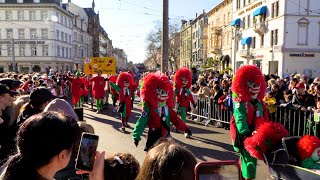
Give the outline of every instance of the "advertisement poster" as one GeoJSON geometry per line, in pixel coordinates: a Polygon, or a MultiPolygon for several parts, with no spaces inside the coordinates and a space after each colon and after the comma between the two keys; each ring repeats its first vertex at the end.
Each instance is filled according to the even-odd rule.
{"type": "Polygon", "coordinates": [[[95,57],[91,58],[86,58],[84,61],[84,73],[88,75],[89,74],[97,74],[97,71],[102,71],[102,74],[115,74],[116,72],[116,59],[113,57],[95,57]]]}

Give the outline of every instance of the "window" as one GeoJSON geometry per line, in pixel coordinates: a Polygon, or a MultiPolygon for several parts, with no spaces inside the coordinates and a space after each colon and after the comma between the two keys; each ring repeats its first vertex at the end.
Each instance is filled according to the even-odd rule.
{"type": "Polygon", "coordinates": [[[240,0],[237,0],[236,5],[236,9],[237,11],[240,7],[240,0]]]}
{"type": "Polygon", "coordinates": [[[42,29],[41,31],[42,35],[42,39],[48,39],[48,30],[46,29],[42,29]]]}
{"type": "Polygon", "coordinates": [[[36,12],[34,11],[30,11],[29,14],[29,19],[32,20],[36,20],[36,12]]]}
{"type": "Polygon", "coordinates": [[[61,48],[62,52],[62,54],[61,52],[62,57],[66,57],[64,56],[65,48],[63,47],[61,48]]]}
{"type": "Polygon", "coordinates": [[[69,43],[73,43],[71,41],[71,35],[69,35],[69,43]]]}
{"type": "MultiPolygon", "coordinates": [[[[65,41],[68,42],[68,35],[69,34],[65,33],[65,41]]],[[[71,43],[71,42],[70,41],[70,43],[71,43]]]]}
{"type": "Polygon", "coordinates": [[[5,30],[7,31],[7,39],[12,39],[13,37],[13,31],[14,30],[10,29],[5,30]]]}
{"type": "Polygon", "coordinates": [[[25,47],[19,47],[19,55],[21,56],[25,56],[25,47]]]}
{"type": "Polygon", "coordinates": [[[274,45],[278,45],[278,29],[276,29],[274,33],[274,45]]]}
{"type": "Polygon", "coordinates": [[[47,19],[48,17],[47,11],[41,11],[41,20],[43,20],[43,21],[47,19]]]}
{"type": "Polygon", "coordinates": [[[69,48],[69,58],[71,58],[71,48],[69,48]]]}
{"type": "Polygon", "coordinates": [[[60,57],[60,46],[57,46],[57,57],[60,57]]]}
{"type": "Polygon", "coordinates": [[[250,22],[251,18],[250,20],[250,15],[247,16],[248,20],[247,18],[247,25],[249,29],[251,27],[250,22]]]}
{"type": "Polygon", "coordinates": [[[64,18],[61,14],[61,24],[64,24],[64,18]]]}
{"type": "Polygon", "coordinates": [[[12,20],[12,11],[6,11],[6,20],[12,20]]]}
{"type": "Polygon", "coordinates": [[[66,48],[66,58],[70,57],[69,56],[69,50],[70,49],[66,48]]]}
{"type": "Polygon", "coordinates": [[[307,45],[308,43],[308,29],[309,21],[307,19],[303,18],[298,21],[298,43],[296,44],[301,45],[307,45]]]}
{"type": "Polygon", "coordinates": [[[18,11],[18,20],[24,20],[24,11],[22,10],[23,11],[18,11]]]}
{"type": "Polygon", "coordinates": [[[67,21],[68,23],[66,16],[64,19],[64,25],[67,26],[67,21]]]}
{"type": "Polygon", "coordinates": [[[25,34],[24,29],[18,29],[19,40],[20,39],[25,39],[25,34]]]}
{"type": "Polygon", "coordinates": [[[243,0],[243,7],[247,6],[246,5],[246,0],[243,0]]]}
{"type": "Polygon", "coordinates": [[[12,47],[11,46],[7,46],[7,54],[8,56],[12,56],[13,54],[12,47]]]}
{"type": "Polygon", "coordinates": [[[58,41],[60,37],[60,31],[58,30],[56,30],[56,35],[58,41]]]}
{"type": "Polygon", "coordinates": [[[253,37],[252,40],[252,49],[255,49],[256,47],[256,37],[253,37]]]}
{"type": "Polygon", "coordinates": [[[17,3],[23,3],[23,0],[17,0],[17,3]]]}
{"type": "Polygon", "coordinates": [[[78,33],[74,32],[74,40],[77,41],[77,34],[78,33]]]}
{"type": "Polygon", "coordinates": [[[61,41],[64,41],[64,32],[61,32],[61,41]]]}
{"type": "Polygon", "coordinates": [[[247,18],[243,17],[242,24],[242,28],[245,29],[246,27],[246,19],[247,18]]]}
{"type": "Polygon", "coordinates": [[[84,50],[80,50],[81,56],[82,57],[84,57],[84,50]]]}
{"type": "Polygon", "coordinates": [[[230,12],[228,12],[228,19],[227,23],[231,22],[230,21],[230,12]]]}
{"type": "Polygon", "coordinates": [[[42,46],[42,55],[44,56],[48,56],[48,46],[42,46]]]}
{"type": "Polygon", "coordinates": [[[2,47],[0,45],[0,56],[2,56],[2,47]]]}
{"type": "Polygon", "coordinates": [[[36,29],[30,29],[30,39],[36,39],[36,29]]]}
{"type": "Polygon", "coordinates": [[[261,35],[260,42],[260,47],[263,48],[264,46],[264,35],[261,35]]]}
{"type": "Polygon", "coordinates": [[[40,0],[33,0],[34,3],[40,3],[40,0]]]}
{"type": "Polygon", "coordinates": [[[275,38],[274,34],[275,34],[274,30],[271,30],[270,33],[270,42],[271,48],[274,44],[274,38],[275,40],[274,36],[275,38]]]}
{"type": "Polygon", "coordinates": [[[31,56],[37,56],[37,48],[38,47],[35,46],[31,47],[31,56]]]}
{"type": "Polygon", "coordinates": [[[279,15],[279,1],[275,1],[277,2],[272,3],[271,10],[271,16],[272,18],[280,16],[279,15]]]}
{"type": "Polygon", "coordinates": [[[82,36],[81,34],[81,39],[80,37],[82,44],[84,41],[83,34],[82,36]]]}
{"type": "Polygon", "coordinates": [[[0,0],[0,3],[5,3],[5,0],[0,0]]]}

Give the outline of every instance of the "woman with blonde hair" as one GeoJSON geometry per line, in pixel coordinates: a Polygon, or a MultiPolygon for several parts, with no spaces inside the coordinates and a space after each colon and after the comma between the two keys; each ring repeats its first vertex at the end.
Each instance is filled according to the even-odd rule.
{"type": "Polygon", "coordinates": [[[29,99],[29,95],[23,95],[19,97],[13,102],[13,104],[11,110],[10,126],[11,125],[15,123],[14,122],[18,119],[17,118],[21,112],[22,107],[29,102],[30,98],[29,99]]]}

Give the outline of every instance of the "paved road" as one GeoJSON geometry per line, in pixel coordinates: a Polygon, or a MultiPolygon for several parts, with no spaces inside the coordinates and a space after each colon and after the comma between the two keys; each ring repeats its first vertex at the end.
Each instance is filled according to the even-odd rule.
{"type": "MultiPolygon", "coordinates": [[[[137,148],[135,146],[131,137],[132,128],[127,129],[128,132],[125,134],[120,131],[121,125],[118,114],[113,112],[111,108],[102,111],[101,114],[96,114],[94,109],[93,111],[90,106],[84,106],[84,119],[93,126],[96,132],[100,137],[98,150],[105,150],[109,154],[120,152],[128,152],[134,155],[141,164],[142,164],[145,154],[143,150],[146,141],[144,132],[141,142],[137,148]]],[[[176,142],[182,145],[194,153],[198,161],[227,160],[238,160],[238,154],[234,152],[230,138],[229,131],[221,128],[210,127],[206,127],[202,124],[190,120],[186,122],[191,128],[193,135],[192,139],[187,139],[181,134],[173,132],[171,133],[176,142]]],[[[258,163],[257,179],[271,179],[266,166],[261,160],[258,163]]],[[[141,112],[141,108],[136,101],[129,122],[130,126],[133,127],[141,112]]]]}

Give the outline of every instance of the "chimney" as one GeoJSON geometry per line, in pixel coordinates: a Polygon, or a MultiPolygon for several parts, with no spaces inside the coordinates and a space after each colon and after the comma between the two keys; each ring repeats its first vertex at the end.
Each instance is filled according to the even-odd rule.
{"type": "Polygon", "coordinates": [[[68,0],[68,3],[71,3],[71,0],[68,0]]]}
{"type": "Polygon", "coordinates": [[[94,12],[95,3],[94,0],[93,0],[92,4],[92,8],[94,12]]]}
{"type": "Polygon", "coordinates": [[[197,14],[196,12],[196,16],[197,18],[197,14]]]}
{"type": "Polygon", "coordinates": [[[205,9],[203,9],[203,14],[205,14],[205,9]]]}

